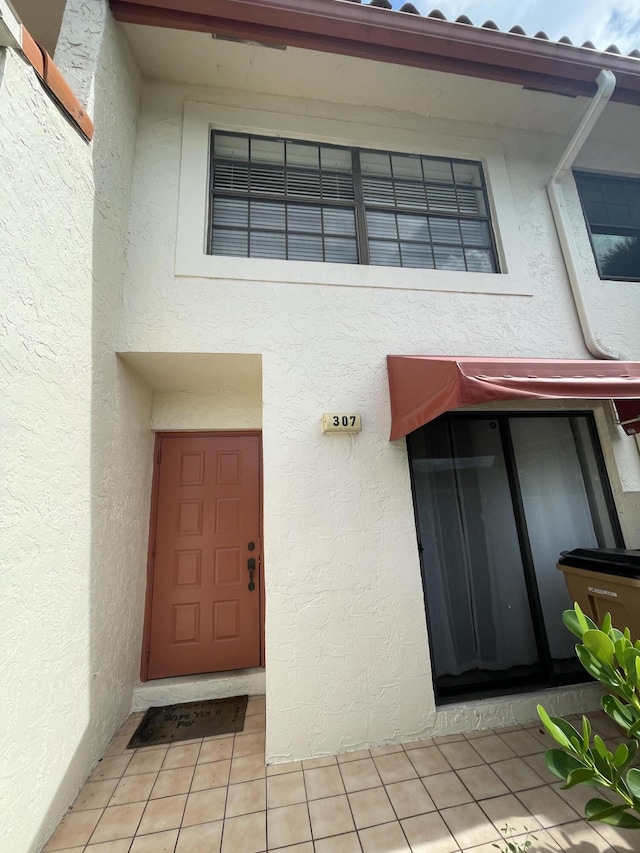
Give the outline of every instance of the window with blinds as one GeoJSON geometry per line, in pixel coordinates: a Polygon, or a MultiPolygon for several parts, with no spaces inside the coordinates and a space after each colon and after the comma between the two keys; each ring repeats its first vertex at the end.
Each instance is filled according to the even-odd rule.
{"type": "Polygon", "coordinates": [[[485,184],[480,163],[468,161],[389,153],[213,131],[211,137],[211,181],[209,254],[219,255],[485,272],[498,272],[485,184]]]}

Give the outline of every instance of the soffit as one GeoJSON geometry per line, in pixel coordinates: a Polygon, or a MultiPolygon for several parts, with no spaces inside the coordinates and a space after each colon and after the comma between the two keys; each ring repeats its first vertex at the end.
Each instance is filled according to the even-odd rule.
{"type": "MultiPolygon", "coordinates": [[[[122,26],[143,75],[146,79],[297,98],[322,102],[405,112],[426,118],[438,118],[563,134],[572,133],[584,112],[584,99],[523,90],[520,86],[403,66],[391,66],[377,62],[301,49],[274,50],[266,47],[215,40],[208,34],[128,24],[122,26]]],[[[618,142],[629,133],[637,134],[635,110],[627,105],[612,104],[607,107],[608,122],[595,130],[594,137],[602,132],[618,142]]]]}
{"type": "Polygon", "coordinates": [[[640,60],[569,44],[550,42],[541,37],[531,38],[517,31],[505,33],[486,25],[482,27],[415,14],[415,6],[404,12],[390,11],[388,0],[379,0],[367,5],[341,0],[169,0],[110,0],[114,17],[123,22],[203,32],[219,36],[277,45],[286,45],[473,77],[502,81],[565,94],[592,96],[595,90],[595,77],[602,66],[612,70],[619,80],[613,100],[640,105],[640,60]]]}
{"type": "Polygon", "coordinates": [[[118,354],[153,390],[163,392],[240,393],[261,394],[262,379],[261,354],[229,353],[178,353],[126,352],[118,354]]]}

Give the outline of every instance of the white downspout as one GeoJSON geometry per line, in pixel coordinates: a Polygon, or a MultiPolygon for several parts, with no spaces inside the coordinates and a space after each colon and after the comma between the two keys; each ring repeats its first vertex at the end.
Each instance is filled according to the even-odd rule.
{"type": "Polygon", "coordinates": [[[570,282],[580,324],[587,348],[596,358],[616,360],[627,360],[626,356],[609,348],[595,336],[589,317],[584,294],[584,275],[567,210],[566,203],[561,185],[562,180],[570,169],[599,117],[606,106],[615,88],[616,78],[611,71],[602,69],[596,79],[598,87],[589,107],[552,175],[547,185],[547,191],[570,282]]]}

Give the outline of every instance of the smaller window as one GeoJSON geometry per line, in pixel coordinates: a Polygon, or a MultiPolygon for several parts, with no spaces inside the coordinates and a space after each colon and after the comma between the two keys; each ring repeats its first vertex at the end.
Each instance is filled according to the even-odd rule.
{"type": "Polygon", "coordinates": [[[625,178],[576,172],[574,176],[588,228],[599,274],[602,279],[627,280],[640,280],[640,179],[625,178]]]}

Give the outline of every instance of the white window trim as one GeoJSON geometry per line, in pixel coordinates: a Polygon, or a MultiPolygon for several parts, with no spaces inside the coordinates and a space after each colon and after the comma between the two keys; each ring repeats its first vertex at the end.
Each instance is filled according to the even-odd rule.
{"type": "MultiPolygon", "coordinates": [[[[217,103],[186,101],[184,107],[175,272],[176,276],[230,280],[277,282],[304,284],[511,295],[533,295],[521,248],[514,203],[502,146],[495,140],[444,135],[373,124],[349,123],[314,115],[308,102],[301,103],[297,111],[285,112],[265,108],[272,99],[264,96],[255,98],[255,106],[238,107],[224,101],[217,103]],[[289,138],[347,146],[480,161],[484,170],[501,273],[492,274],[471,272],[219,256],[206,254],[209,187],[209,148],[211,128],[219,130],[289,138]]],[[[282,99],[273,99],[277,107],[282,108],[282,99]]]]}

